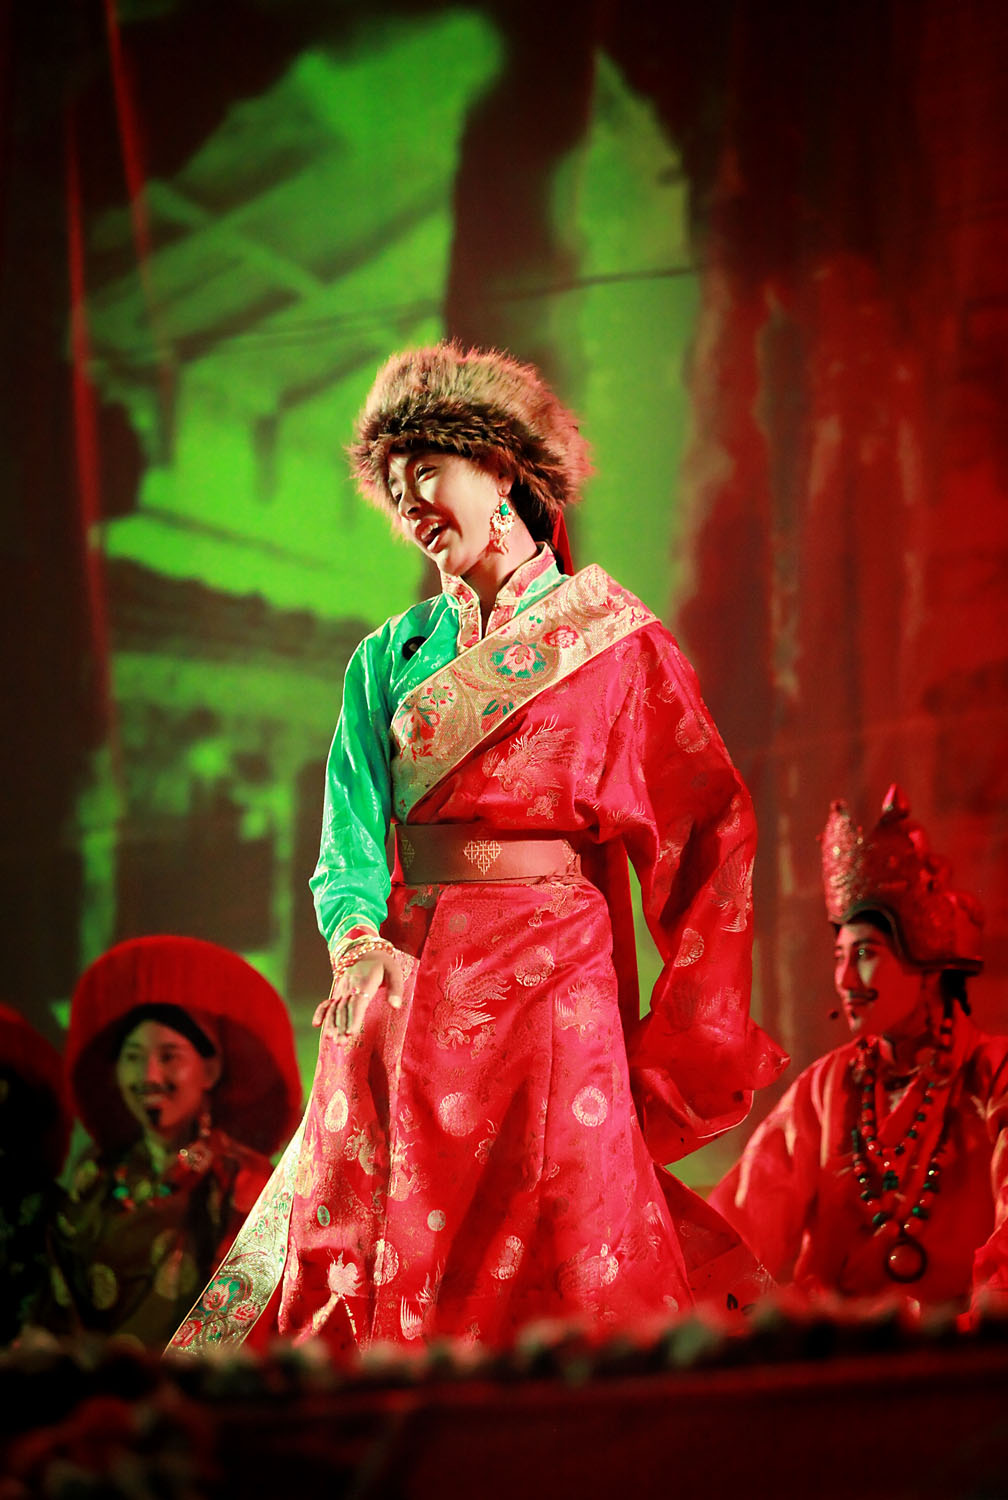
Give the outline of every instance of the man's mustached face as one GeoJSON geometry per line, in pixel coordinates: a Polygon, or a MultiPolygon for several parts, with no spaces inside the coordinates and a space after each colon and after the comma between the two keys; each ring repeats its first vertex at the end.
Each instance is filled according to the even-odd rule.
{"type": "Polygon", "coordinates": [[[167,1026],[152,1020],[144,1020],[128,1035],[120,1050],[116,1068],[117,1081],[128,1109],[143,1127],[170,1142],[183,1144],[195,1134],[196,1124],[207,1094],[219,1075],[218,1058],[203,1058],[189,1039],[167,1026]]]}

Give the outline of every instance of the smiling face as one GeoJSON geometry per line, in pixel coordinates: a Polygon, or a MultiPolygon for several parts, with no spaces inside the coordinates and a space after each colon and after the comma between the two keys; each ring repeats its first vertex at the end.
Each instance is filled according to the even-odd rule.
{"type": "Polygon", "coordinates": [[[190,1040],[170,1027],[149,1019],[141,1022],[128,1034],[120,1049],[116,1065],[116,1078],[128,1109],[147,1133],[173,1145],[186,1144],[192,1137],[207,1094],[219,1077],[220,1065],[217,1056],[203,1057],[190,1040]]]}
{"type": "Polygon", "coordinates": [[[837,932],[834,953],[834,983],[852,1034],[882,1035],[894,1040],[918,1037],[928,1030],[927,986],[925,972],[907,963],[899,954],[891,937],[868,921],[854,920],[842,925],[837,932]]]}
{"type": "Polygon", "coordinates": [[[487,465],[479,464],[452,452],[393,453],[389,460],[388,486],[404,534],[435,562],[441,572],[465,578],[486,563],[490,554],[490,519],[510,489],[510,481],[487,465]]]}

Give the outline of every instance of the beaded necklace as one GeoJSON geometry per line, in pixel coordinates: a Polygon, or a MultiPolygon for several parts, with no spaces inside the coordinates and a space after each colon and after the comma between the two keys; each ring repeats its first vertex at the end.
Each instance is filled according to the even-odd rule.
{"type": "Polygon", "coordinates": [[[928,1267],[928,1255],[921,1241],[930,1215],[933,1197],[940,1191],[941,1161],[947,1142],[948,1120],[943,1120],[935,1146],[928,1161],[916,1200],[909,1203],[909,1186],[917,1174],[920,1141],[938,1108],[944,1112],[945,1100],[936,1105],[936,1096],[949,1082],[948,1058],[952,1047],[953,1018],[944,1016],[932,1055],[906,1092],[921,1084],[921,1099],[902,1140],[891,1146],[879,1143],[876,1101],[879,1044],[877,1038],[858,1040],[858,1055],[852,1064],[855,1082],[860,1081],[859,1124],[851,1131],[854,1175],[869,1222],[868,1228],[885,1244],[883,1268],[888,1278],[903,1285],[921,1280],[928,1267]]]}
{"type": "Polygon", "coordinates": [[[209,1115],[204,1113],[200,1118],[198,1136],[186,1146],[179,1148],[166,1162],[160,1173],[152,1169],[147,1176],[143,1176],[130,1186],[130,1159],[118,1163],[113,1172],[112,1196],[122,1211],[131,1212],[152,1199],[168,1197],[192,1175],[203,1175],[213,1160],[213,1150],[209,1141],[210,1129],[209,1115]]]}

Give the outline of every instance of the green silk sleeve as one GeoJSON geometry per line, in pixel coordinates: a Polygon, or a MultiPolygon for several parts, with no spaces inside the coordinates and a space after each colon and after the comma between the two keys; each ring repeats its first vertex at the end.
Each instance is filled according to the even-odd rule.
{"type": "Polygon", "coordinates": [[[320,929],[331,951],[350,929],[363,925],[377,930],[386,915],[390,883],[386,852],[391,803],[388,678],[389,637],[386,629],[366,638],[357,648],[346,670],[342,708],[328,757],[319,861],[310,882],[320,929]]]}

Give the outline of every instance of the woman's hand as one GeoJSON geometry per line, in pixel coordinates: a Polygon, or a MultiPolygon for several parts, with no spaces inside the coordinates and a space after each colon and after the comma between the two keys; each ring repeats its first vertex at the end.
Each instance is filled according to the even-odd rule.
{"type": "Polygon", "coordinates": [[[387,1001],[395,1010],[402,1006],[403,978],[402,967],[394,953],[379,952],[366,955],[335,977],[329,997],[318,1006],[313,1016],[313,1026],[328,1027],[339,1039],[359,1034],[367,1006],[384,983],[387,989],[387,1001]]]}

